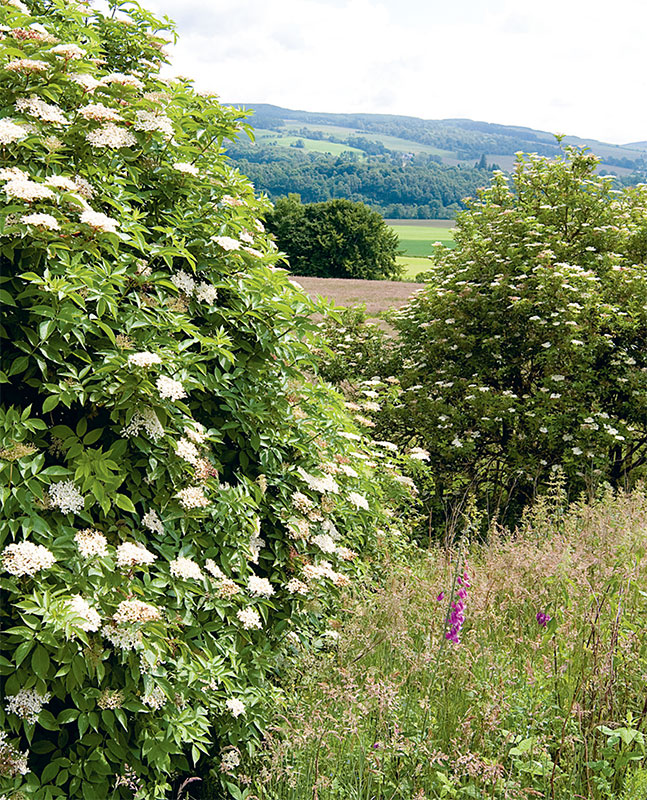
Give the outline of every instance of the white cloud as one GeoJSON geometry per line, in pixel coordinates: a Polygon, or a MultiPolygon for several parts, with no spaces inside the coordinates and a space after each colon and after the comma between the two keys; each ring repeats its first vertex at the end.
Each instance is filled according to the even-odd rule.
{"type": "Polygon", "coordinates": [[[181,39],[173,51],[174,72],[195,78],[197,87],[216,91],[226,102],[267,103],[315,111],[394,113],[431,118],[462,117],[531,127],[618,142],[647,139],[647,106],[643,101],[647,88],[643,60],[647,7],[642,0],[617,0],[613,6],[595,0],[545,0],[540,4],[526,0],[492,0],[484,13],[485,0],[465,0],[441,11],[437,0],[213,0],[143,0],[145,7],[176,19],[181,39]]]}

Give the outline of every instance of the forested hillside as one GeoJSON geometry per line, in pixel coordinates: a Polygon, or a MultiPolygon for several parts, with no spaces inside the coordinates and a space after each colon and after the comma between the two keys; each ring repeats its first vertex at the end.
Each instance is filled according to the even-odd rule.
{"type": "MultiPolygon", "coordinates": [[[[331,114],[288,110],[270,105],[253,105],[254,115],[251,120],[256,132],[255,142],[239,140],[228,146],[228,155],[259,189],[274,199],[292,193],[300,194],[304,202],[318,202],[335,198],[344,198],[364,202],[388,218],[451,218],[463,207],[462,198],[474,195],[477,188],[486,184],[493,169],[511,170],[518,151],[550,156],[559,154],[559,142],[553,134],[521,127],[500,125],[463,119],[443,120],[424,120],[412,117],[370,114],[331,114]]],[[[647,144],[640,142],[622,146],[565,136],[562,142],[588,147],[601,159],[599,172],[616,174],[620,185],[634,184],[647,179],[647,144]]]]}

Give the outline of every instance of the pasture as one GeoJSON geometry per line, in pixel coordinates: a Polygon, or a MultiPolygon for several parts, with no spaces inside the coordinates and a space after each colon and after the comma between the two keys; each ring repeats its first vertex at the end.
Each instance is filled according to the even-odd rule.
{"type": "Polygon", "coordinates": [[[433,255],[433,244],[439,240],[445,247],[454,247],[453,232],[454,224],[453,220],[386,220],[387,224],[399,235],[401,254],[397,260],[405,269],[405,278],[414,278],[420,273],[429,269],[430,265],[429,256],[433,255]]]}

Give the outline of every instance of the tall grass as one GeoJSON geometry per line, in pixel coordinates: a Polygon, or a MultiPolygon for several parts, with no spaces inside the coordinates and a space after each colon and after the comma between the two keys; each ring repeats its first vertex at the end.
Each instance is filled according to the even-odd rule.
{"type": "Polygon", "coordinates": [[[641,491],[563,510],[559,494],[538,503],[514,534],[493,527],[487,543],[463,541],[460,551],[432,550],[404,563],[390,563],[382,586],[368,585],[348,596],[339,640],[330,652],[300,658],[265,751],[262,768],[247,791],[260,800],[419,800],[427,798],[647,798],[647,773],[640,769],[644,754],[643,730],[646,716],[647,638],[644,633],[647,616],[647,500],[641,491]],[[458,645],[447,639],[447,613],[465,564],[471,585],[466,589],[465,618],[458,645]]]}

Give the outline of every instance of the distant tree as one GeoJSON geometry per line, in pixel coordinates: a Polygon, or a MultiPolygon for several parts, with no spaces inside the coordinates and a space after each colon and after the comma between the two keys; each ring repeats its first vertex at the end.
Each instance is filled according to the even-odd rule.
{"type": "Polygon", "coordinates": [[[303,204],[299,195],[291,193],[288,197],[280,198],[266,218],[267,228],[275,237],[279,247],[288,257],[293,273],[306,276],[375,279],[388,279],[400,277],[402,268],[395,262],[400,240],[380,215],[363,204],[344,199],[337,199],[319,203],[303,204]]]}

